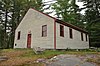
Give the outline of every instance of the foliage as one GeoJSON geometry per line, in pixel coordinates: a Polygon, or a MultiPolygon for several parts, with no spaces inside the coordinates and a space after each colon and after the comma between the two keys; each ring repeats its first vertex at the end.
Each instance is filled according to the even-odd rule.
{"type": "Polygon", "coordinates": [[[100,47],[100,10],[99,12],[100,8],[100,0],[83,0],[84,4],[85,7],[81,9],[86,9],[85,13],[84,20],[86,23],[86,28],[89,33],[90,37],[89,40],[90,38],[90,46],[99,47],[100,47]]]}
{"type": "MultiPolygon", "coordinates": [[[[0,35],[2,35],[5,36],[1,39],[0,39],[1,40],[2,40],[3,43],[0,43],[1,46],[2,44],[3,48],[13,48],[14,40],[14,36],[16,27],[17,27],[25,14],[29,8],[34,8],[38,10],[42,10],[42,6],[43,8],[42,4],[43,6],[42,0],[0,0],[0,22],[1,20],[0,25],[0,31],[3,33],[0,33],[0,35]],[[3,28],[4,31],[2,31],[3,28]],[[2,30],[1,28],[2,25],[2,30]]],[[[1,36],[0,37],[1,38],[1,36]]]]}
{"type": "Polygon", "coordinates": [[[77,26],[82,28],[88,31],[90,36],[90,46],[100,47],[100,21],[99,23],[100,19],[100,0],[82,0],[84,4],[84,8],[79,9],[79,5],[78,7],[75,3],[75,0],[59,0],[55,1],[55,3],[51,5],[46,8],[43,9],[43,7],[47,5],[43,3],[42,0],[0,0],[0,48],[13,48],[14,40],[15,30],[16,28],[19,24],[22,19],[29,8],[34,8],[40,11],[41,11],[51,8],[56,12],[57,18],[69,23],[70,23],[77,26]],[[84,9],[86,10],[84,15],[80,14],[80,10],[83,10],[84,9]]]}
{"type": "Polygon", "coordinates": [[[4,38],[4,31],[0,25],[0,48],[3,48],[3,44],[4,44],[3,40],[4,38]]]}
{"type": "Polygon", "coordinates": [[[76,0],[57,0],[57,2],[52,5],[52,10],[53,8],[56,12],[57,18],[58,18],[64,21],[75,25],[81,27],[83,26],[80,24],[83,24],[80,19],[81,19],[81,14],[79,13],[80,11],[79,12],[79,7],[80,6],[76,5],[76,0]],[[80,25],[81,25],[82,26],[80,26],[80,25]]]}
{"type": "Polygon", "coordinates": [[[82,0],[83,4],[84,2],[84,7],[83,8],[79,8],[75,3],[75,0],[57,0],[57,2],[53,4],[52,8],[56,11],[56,14],[59,19],[61,19],[66,22],[70,23],[79,27],[83,28],[83,29],[88,31],[90,37],[89,38],[90,42],[90,46],[99,47],[100,47],[100,21],[99,23],[100,19],[100,10],[99,12],[100,8],[100,0],[82,0]],[[85,14],[84,15],[80,14],[80,11],[85,9],[85,14]]]}

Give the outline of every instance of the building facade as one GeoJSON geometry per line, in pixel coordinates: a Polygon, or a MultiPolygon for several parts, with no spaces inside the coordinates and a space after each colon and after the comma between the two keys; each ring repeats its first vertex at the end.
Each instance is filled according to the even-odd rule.
{"type": "Polygon", "coordinates": [[[52,17],[48,15],[38,11],[34,9],[30,8],[20,23],[15,32],[14,48],[28,48],[39,47],[47,49],[68,49],[66,48],[75,49],[84,49],[89,48],[89,40],[88,33],[85,31],[77,27],[70,24],[66,23],[62,21],[52,17]]]}

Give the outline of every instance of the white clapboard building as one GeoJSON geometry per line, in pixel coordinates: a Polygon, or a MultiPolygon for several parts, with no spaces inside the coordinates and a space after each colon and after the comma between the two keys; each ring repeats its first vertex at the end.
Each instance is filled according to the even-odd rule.
{"type": "Polygon", "coordinates": [[[28,48],[39,47],[47,49],[68,49],[66,48],[75,49],[84,49],[89,48],[89,40],[88,33],[80,28],[70,24],[66,22],[64,22],[48,15],[39,11],[36,10],[32,8],[30,8],[22,20],[19,25],[16,29],[15,33],[14,48],[28,48]]]}

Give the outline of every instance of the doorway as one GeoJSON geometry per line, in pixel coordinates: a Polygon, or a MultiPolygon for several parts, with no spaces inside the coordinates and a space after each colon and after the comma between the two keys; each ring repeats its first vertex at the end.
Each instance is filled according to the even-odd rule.
{"type": "Polygon", "coordinates": [[[31,34],[28,34],[27,39],[27,48],[31,48],[31,34]]]}

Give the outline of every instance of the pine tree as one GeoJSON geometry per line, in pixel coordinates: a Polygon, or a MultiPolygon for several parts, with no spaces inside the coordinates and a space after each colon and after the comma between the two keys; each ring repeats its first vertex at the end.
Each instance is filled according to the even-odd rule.
{"type": "Polygon", "coordinates": [[[28,10],[30,8],[34,8],[41,11],[42,9],[42,4],[43,6],[42,0],[0,0],[0,17],[1,21],[0,24],[1,22],[0,26],[0,30],[2,33],[0,33],[0,39],[3,33],[4,35],[4,39],[3,37],[4,40],[1,40],[4,42],[0,44],[3,45],[3,48],[13,48],[14,40],[15,30],[17,26],[18,26],[25,14],[28,10]],[[2,25],[2,29],[1,27],[2,25]],[[3,32],[2,30],[3,28],[3,32]]]}
{"type": "Polygon", "coordinates": [[[99,7],[100,3],[100,0],[83,0],[84,4],[85,7],[81,9],[86,9],[85,14],[85,18],[84,19],[86,23],[86,28],[89,33],[90,37],[90,44],[91,46],[100,47],[100,31],[99,33],[100,29],[100,10],[99,12],[100,8],[100,5],[99,7]]]}
{"type": "Polygon", "coordinates": [[[77,26],[79,26],[80,22],[80,20],[79,16],[81,16],[81,14],[79,12],[79,7],[80,6],[76,5],[76,0],[57,0],[57,2],[53,4],[52,8],[55,10],[57,17],[58,18],[66,22],[73,24],[77,26]]]}

